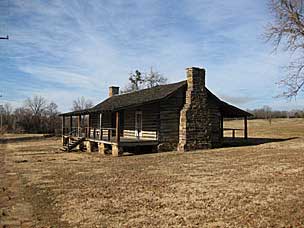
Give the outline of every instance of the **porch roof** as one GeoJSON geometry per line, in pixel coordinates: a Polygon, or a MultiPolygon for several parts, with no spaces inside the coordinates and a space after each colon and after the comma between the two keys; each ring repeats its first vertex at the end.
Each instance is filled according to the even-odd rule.
{"type": "Polygon", "coordinates": [[[208,99],[215,100],[215,102],[219,104],[220,110],[221,113],[223,117],[230,118],[236,118],[241,117],[252,116],[252,114],[241,109],[228,103],[221,100],[209,90],[207,88],[208,98],[208,99]]]}
{"type": "MultiPolygon", "coordinates": [[[[145,104],[155,102],[164,99],[172,94],[179,89],[187,86],[187,81],[182,81],[176,83],[161,85],[150,88],[128,93],[117,95],[110,97],[93,107],[93,108],[82,110],[65,113],[59,114],[62,116],[72,116],[83,115],[96,112],[105,112],[109,111],[112,112],[134,106],[139,106],[145,104]]],[[[251,114],[227,103],[222,101],[211,92],[207,89],[208,98],[213,100],[219,104],[220,109],[223,116],[228,118],[250,116],[251,114]]]]}

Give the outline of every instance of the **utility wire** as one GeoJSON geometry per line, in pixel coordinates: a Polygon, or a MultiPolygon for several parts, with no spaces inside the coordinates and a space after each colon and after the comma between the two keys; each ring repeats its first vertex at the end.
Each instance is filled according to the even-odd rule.
{"type": "MultiPolygon", "coordinates": [[[[5,36],[0,36],[0,39],[5,40],[9,40],[8,30],[8,26],[9,10],[9,0],[6,0],[6,10],[7,8],[6,12],[7,12],[5,16],[6,17],[2,25],[4,32],[6,29],[7,35],[5,36]]],[[[4,4],[3,7],[5,8],[4,4]]]]}

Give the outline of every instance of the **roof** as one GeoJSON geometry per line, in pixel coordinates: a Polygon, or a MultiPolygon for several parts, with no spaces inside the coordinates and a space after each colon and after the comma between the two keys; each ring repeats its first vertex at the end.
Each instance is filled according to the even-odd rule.
{"type": "MultiPolygon", "coordinates": [[[[71,112],[60,114],[65,116],[75,115],[86,114],[94,112],[107,111],[111,111],[111,112],[123,109],[134,106],[139,106],[145,104],[155,102],[164,99],[172,94],[182,87],[186,87],[187,80],[179,82],[165,85],[160,85],[150,88],[128,93],[117,95],[110,97],[98,104],[92,108],[88,109],[71,112]]],[[[240,109],[227,103],[222,101],[211,92],[207,88],[208,97],[216,102],[218,102],[222,113],[225,117],[235,117],[250,116],[251,114],[240,109]]]]}
{"type": "Polygon", "coordinates": [[[219,104],[220,110],[222,115],[227,118],[235,118],[248,116],[252,116],[252,114],[241,109],[228,103],[221,100],[209,90],[207,88],[208,98],[211,99],[212,99],[219,104]]]}
{"type": "Polygon", "coordinates": [[[61,114],[62,115],[72,115],[87,114],[92,112],[105,111],[114,111],[132,106],[138,106],[142,104],[149,103],[160,100],[165,98],[180,88],[186,85],[186,81],[182,81],[180,82],[171,84],[161,85],[156,86],[151,88],[144,89],[137,91],[127,93],[113,96],[108,98],[95,106],[93,108],[61,114]]]}

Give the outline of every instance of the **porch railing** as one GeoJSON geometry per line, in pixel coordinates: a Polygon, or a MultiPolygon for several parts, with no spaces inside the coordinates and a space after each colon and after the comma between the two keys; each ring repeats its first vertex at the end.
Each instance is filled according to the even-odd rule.
{"type": "Polygon", "coordinates": [[[235,139],[236,135],[236,131],[243,131],[243,129],[233,128],[223,128],[223,132],[227,131],[231,131],[232,135],[232,138],[235,139]]]}
{"type": "MultiPolygon", "coordinates": [[[[64,128],[65,136],[69,136],[82,137],[88,138],[96,140],[113,141],[116,139],[116,128],[92,128],[88,127],[80,128],[75,127],[73,128],[64,128]]],[[[133,130],[126,130],[126,129],[120,132],[120,138],[133,141],[146,140],[158,140],[158,132],[156,131],[141,131],[139,134],[137,131],[133,130]]]]}
{"type": "Polygon", "coordinates": [[[63,128],[64,133],[63,134],[63,135],[68,136],[76,136],[83,137],[83,135],[81,135],[81,128],[73,127],[71,128],[63,128]]]}
{"type": "Polygon", "coordinates": [[[110,140],[116,137],[116,128],[91,128],[87,127],[83,130],[85,130],[85,137],[88,138],[99,140],[103,140],[112,141],[110,140]]]}

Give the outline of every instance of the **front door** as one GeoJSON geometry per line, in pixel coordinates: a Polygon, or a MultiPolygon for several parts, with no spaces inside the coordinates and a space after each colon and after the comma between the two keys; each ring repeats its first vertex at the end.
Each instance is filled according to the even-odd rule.
{"type": "Polygon", "coordinates": [[[137,138],[137,139],[141,139],[140,138],[142,135],[142,111],[136,111],[135,114],[135,134],[137,138]]]}

